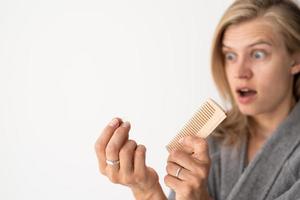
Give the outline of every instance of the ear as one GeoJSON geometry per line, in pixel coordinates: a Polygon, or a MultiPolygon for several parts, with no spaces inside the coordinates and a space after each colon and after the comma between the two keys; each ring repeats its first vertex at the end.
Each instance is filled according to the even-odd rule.
{"type": "Polygon", "coordinates": [[[300,52],[296,52],[298,53],[293,54],[293,58],[294,62],[293,62],[291,67],[290,69],[290,73],[293,75],[295,75],[299,73],[300,71],[300,52]]]}
{"type": "Polygon", "coordinates": [[[294,64],[290,69],[290,73],[293,75],[295,75],[299,73],[300,71],[300,63],[296,63],[298,64],[294,64]]]}

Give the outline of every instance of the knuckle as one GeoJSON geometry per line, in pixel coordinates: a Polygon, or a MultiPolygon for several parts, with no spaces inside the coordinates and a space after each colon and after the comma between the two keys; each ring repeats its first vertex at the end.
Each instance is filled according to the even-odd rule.
{"type": "Polygon", "coordinates": [[[202,179],[206,180],[208,177],[208,170],[205,168],[201,168],[203,169],[198,170],[198,176],[202,179]]]}
{"type": "Polygon", "coordinates": [[[202,183],[202,180],[196,177],[194,177],[190,179],[191,185],[194,187],[192,188],[197,188],[197,189],[201,187],[202,183]]]}
{"type": "Polygon", "coordinates": [[[182,154],[182,152],[178,150],[174,150],[176,151],[172,151],[170,154],[170,158],[169,156],[170,160],[176,160],[181,158],[182,154]]]}
{"type": "Polygon", "coordinates": [[[193,145],[197,144],[197,142],[200,138],[196,136],[187,136],[186,138],[185,136],[184,143],[189,146],[195,146],[193,145]]]}
{"type": "Polygon", "coordinates": [[[99,138],[94,144],[94,148],[96,152],[99,152],[104,150],[106,144],[104,143],[103,138],[99,138]]]}
{"type": "Polygon", "coordinates": [[[117,128],[114,133],[116,135],[117,135],[119,136],[117,137],[128,138],[129,133],[129,129],[121,126],[122,127],[117,128]]]}
{"type": "Polygon", "coordinates": [[[164,175],[164,182],[168,187],[170,184],[170,175],[166,175],[165,177],[164,175]]]}
{"type": "Polygon", "coordinates": [[[206,143],[205,139],[201,138],[197,138],[197,140],[195,140],[195,142],[197,145],[198,147],[199,145],[199,148],[203,149],[207,148],[207,141],[206,143]]]}
{"type": "Polygon", "coordinates": [[[119,147],[115,144],[111,143],[107,146],[106,151],[106,153],[109,154],[113,154],[118,153],[119,149],[119,147]]]}
{"type": "Polygon", "coordinates": [[[209,168],[211,164],[211,161],[208,155],[204,154],[198,154],[194,156],[194,159],[198,165],[200,165],[206,168],[209,168]]]}
{"type": "Polygon", "coordinates": [[[136,147],[136,143],[133,141],[127,141],[125,145],[121,148],[120,153],[121,155],[125,155],[132,154],[133,151],[136,147]]]}
{"type": "Polygon", "coordinates": [[[191,185],[184,185],[181,189],[181,194],[183,194],[185,196],[190,196],[190,195],[192,192],[192,187],[189,186],[191,185]]]}
{"type": "Polygon", "coordinates": [[[139,183],[141,183],[145,181],[146,180],[146,176],[144,174],[140,174],[136,176],[135,181],[139,183]]]}
{"type": "Polygon", "coordinates": [[[175,153],[179,150],[174,150],[170,152],[169,156],[170,158],[175,157],[173,156],[177,154],[175,153]]]}
{"type": "Polygon", "coordinates": [[[101,146],[99,142],[97,142],[94,144],[94,148],[96,152],[97,152],[101,150],[101,146]]]}
{"type": "Polygon", "coordinates": [[[180,160],[181,156],[181,152],[179,150],[175,150],[171,152],[170,153],[168,157],[168,161],[171,162],[175,162],[179,160],[180,160]]]}
{"type": "Polygon", "coordinates": [[[133,180],[132,176],[123,176],[121,180],[122,180],[122,183],[126,185],[130,185],[134,184],[134,180],[133,180]]]}
{"type": "Polygon", "coordinates": [[[133,177],[134,177],[134,182],[139,183],[145,182],[146,178],[147,180],[147,176],[144,172],[138,171],[136,172],[135,173],[133,177]]]}
{"type": "Polygon", "coordinates": [[[128,122],[124,123],[123,121],[122,125],[117,128],[117,131],[126,132],[128,132],[130,130],[131,126],[128,122]]]}
{"type": "Polygon", "coordinates": [[[169,162],[166,166],[166,168],[165,168],[167,173],[170,174],[171,170],[171,164],[169,162]]]}
{"type": "Polygon", "coordinates": [[[120,151],[119,155],[121,156],[119,157],[123,157],[129,155],[132,151],[128,148],[122,148],[120,151]]]}
{"type": "Polygon", "coordinates": [[[170,152],[167,158],[167,162],[171,161],[171,157],[172,159],[171,154],[170,152]]]}
{"type": "Polygon", "coordinates": [[[112,127],[108,125],[106,127],[105,126],[101,132],[101,136],[102,136],[108,133],[112,133],[117,129],[114,127],[112,127]]]}
{"type": "Polygon", "coordinates": [[[111,182],[116,184],[119,183],[119,179],[117,175],[113,173],[114,174],[110,174],[108,177],[111,182]]]}
{"type": "Polygon", "coordinates": [[[99,169],[99,170],[102,175],[106,175],[106,170],[102,168],[99,169]]]}

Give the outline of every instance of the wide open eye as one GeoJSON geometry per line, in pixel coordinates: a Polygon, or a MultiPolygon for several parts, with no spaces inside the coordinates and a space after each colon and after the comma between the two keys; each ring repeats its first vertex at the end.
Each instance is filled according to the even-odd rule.
{"type": "Polygon", "coordinates": [[[252,53],[252,57],[255,59],[259,60],[260,59],[264,59],[266,57],[266,53],[264,51],[258,50],[256,51],[255,51],[252,53]]]}
{"type": "Polygon", "coordinates": [[[227,52],[229,53],[225,53],[225,60],[230,61],[234,61],[236,58],[237,57],[236,54],[235,54],[231,52],[227,52]]]}

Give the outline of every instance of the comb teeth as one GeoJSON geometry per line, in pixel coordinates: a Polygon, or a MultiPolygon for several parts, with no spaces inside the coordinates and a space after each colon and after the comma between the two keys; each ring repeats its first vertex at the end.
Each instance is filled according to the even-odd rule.
{"type": "Polygon", "coordinates": [[[208,99],[197,111],[192,117],[166,147],[169,152],[173,150],[180,149],[182,149],[182,145],[177,141],[182,138],[188,136],[192,136],[196,135],[200,137],[205,138],[226,118],[226,115],[224,111],[216,102],[211,99],[208,99]]]}

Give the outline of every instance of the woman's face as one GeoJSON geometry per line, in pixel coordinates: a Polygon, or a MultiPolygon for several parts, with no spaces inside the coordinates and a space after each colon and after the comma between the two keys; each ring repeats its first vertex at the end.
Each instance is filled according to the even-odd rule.
{"type": "Polygon", "coordinates": [[[232,94],[241,112],[246,115],[255,116],[268,113],[272,113],[283,108],[290,109],[292,98],[293,72],[291,69],[294,62],[293,56],[289,55],[281,36],[274,28],[271,23],[261,19],[257,19],[239,24],[229,26],[224,34],[223,45],[222,49],[225,62],[225,70],[232,94]]]}

